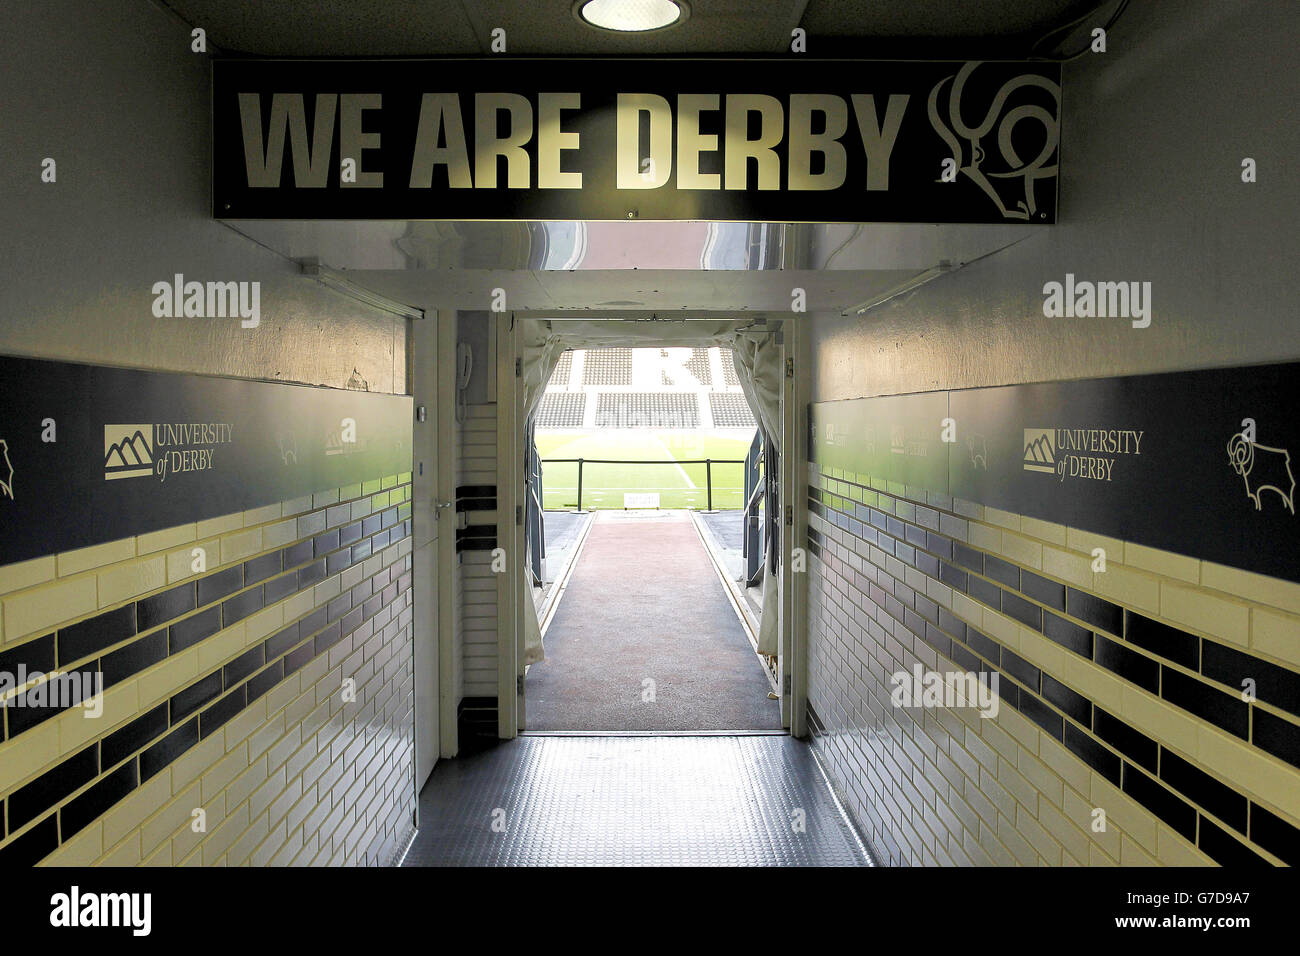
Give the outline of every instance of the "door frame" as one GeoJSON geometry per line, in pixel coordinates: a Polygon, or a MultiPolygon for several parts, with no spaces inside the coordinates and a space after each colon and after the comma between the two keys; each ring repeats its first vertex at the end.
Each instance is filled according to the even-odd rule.
{"type": "Polygon", "coordinates": [[[522,725],[524,710],[522,705],[523,673],[523,600],[532,598],[521,586],[524,574],[523,481],[524,408],[519,396],[519,324],[511,311],[494,315],[497,346],[497,549],[492,559],[504,558],[503,571],[496,574],[497,598],[498,734],[501,739],[514,739],[522,725]]]}
{"type": "Polygon", "coordinates": [[[437,527],[437,544],[439,691],[439,751],[442,758],[456,757],[459,748],[458,729],[459,676],[456,649],[460,611],[456,569],[459,563],[456,547],[456,478],[459,454],[456,416],[458,313],[454,310],[439,310],[436,315],[437,327],[435,362],[437,373],[435,413],[437,430],[436,495],[432,503],[437,527]]]}
{"type": "Polygon", "coordinates": [[[804,490],[807,475],[809,374],[809,319],[788,319],[783,323],[782,356],[785,372],[782,402],[781,504],[782,508],[779,623],[782,653],[780,659],[781,698],[783,722],[794,737],[801,738],[807,735],[807,542],[807,496],[804,490]],[[794,571],[797,558],[803,571],[794,571]]]}
{"type": "MultiPolygon", "coordinates": [[[[512,739],[525,727],[523,615],[531,595],[524,587],[525,530],[523,525],[525,412],[519,393],[519,350],[520,326],[512,312],[495,315],[497,350],[497,545],[504,550],[506,572],[497,574],[498,737],[512,739]]],[[[782,363],[787,372],[782,393],[781,519],[781,569],[778,579],[781,590],[778,615],[782,722],[794,737],[807,736],[807,573],[790,571],[797,556],[806,569],[807,496],[803,493],[807,472],[807,411],[809,395],[809,318],[781,316],[782,363]]]]}

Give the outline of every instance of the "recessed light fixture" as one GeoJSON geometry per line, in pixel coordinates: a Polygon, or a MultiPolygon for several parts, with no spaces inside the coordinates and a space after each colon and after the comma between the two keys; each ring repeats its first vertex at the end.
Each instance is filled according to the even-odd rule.
{"type": "Polygon", "coordinates": [[[600,29],[618,32],[646,32],[662,29],[682,23],[689,15],[689,8],[683,0],[578,0],[573,9],[575,14],[583,23],[600,29]]]}

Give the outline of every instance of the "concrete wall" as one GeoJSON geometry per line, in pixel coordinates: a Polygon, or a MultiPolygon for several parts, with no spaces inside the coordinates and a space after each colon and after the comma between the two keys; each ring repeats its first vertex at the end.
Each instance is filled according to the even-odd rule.
{"type": "Polygon", "coordinates": [[[297,265],[211,220],[209,204],[209,57],[191,52],[189,30],[162,8],[144,0],[110,0],[90,4],[68,0],[16,0],[8,4],[0,50],[6,105],[0,116],[0,164],[4,177],[4,201],[0,207],[0,353],[403,393],[407,390],[405,322],[366,308],[301,276],[297,265]],[[154,318],[152,285],[178,274],[197,281],[260,281],[261,325],[251,330],[228,318],[154,318]],[[56,160],[56,182],[41,182],[42,160],[56,160]]]}

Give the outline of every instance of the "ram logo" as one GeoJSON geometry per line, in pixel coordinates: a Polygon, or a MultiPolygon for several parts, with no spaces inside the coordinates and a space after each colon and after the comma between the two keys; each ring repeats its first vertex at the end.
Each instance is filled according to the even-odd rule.
{"type": "Polygon", "coordinates": [[[974,433],[967,436],[966,441],[968,448],[972,467],[978,470],[987,470],[988,466],[987,459],[988,455],[986,437],[982,434],[974,433]]]}
{"type": "Polygon", "coordinates": [[[1006,219],[1029,220],[1046,216],[1037,212],[1036,181],[1057,176],[1056,154],[1059,134],[1060,87],[1042,75],[1026,74],[1012,78],[1002,85],[975,126],[966,125],[965,116],[979,116],[978,106],[962,102],[967,83],[979,63],[967,62],[956,74],[938,82],[929,94],[928,111],[932,126],[950,149],[959,171],[973,181],[991,200],[1006,219]],[[1013,129],[1025,121],[1041,126],[1041,134],[1033,141],[1041,144],[1037,155],[1027,160],[1019,155],[1013,141],[1013,129]],[[1004,199],[994,181],[1023,182],[1023,198],[1015,193],[1004,199]],[[996,158],[984,147],[986,138],[995,141],[1000,158],[996,158]],[[952,83],[946,98],[941,94],[946,83],[952,83]],[[1015,106],[1007,103],[1014,96],[1015,106]]]}
{"type": "Polygon", "coordinates": [[[8,497],[10,501],[14,499],[13,487],[13,469],[8,454],[6,440],[0,439],[0,497],[8,497]]]}
{"type": "Polygon", "coordinates": [[[1254,503],[1257,511],[1262,509],[1261,495],[1265,491],[1272,491],[1281,497],[1287,509],[1295,515],[1294,494],[1296,482],[1291,469],[1289,450],[1262,445],[1248,439],[1243,432],[1232,437],[1227,446],[1228,455],[1233,468],[1243,478],[1248,496],[1254,503]]]}

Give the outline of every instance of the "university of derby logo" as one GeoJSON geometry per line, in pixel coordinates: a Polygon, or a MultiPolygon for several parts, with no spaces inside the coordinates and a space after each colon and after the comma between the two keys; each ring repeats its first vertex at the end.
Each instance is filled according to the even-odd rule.
{"type": "Polygon", "coordinates": [[[104,458],[105,480],[111,480],[154,475],[154,459],[152,443],[153,426],[148,424],[105,424],[104,429],[104,458]]]}
{"type": "Polygon", "coordinates": [[[0,497],[7,497],[14,501],[13,481],[14,471],[8,455],[7,441],[0,439],[0,497]]]}
{"type": "Polygon", "coordinates": [[[1254,504],[1256,510],[1262,510],[1261,494],[1266,491],[1272,491],[1281,497],[1284,505],[1291,514],[1295,514],[1294,494],[1296,481],[1291,468],[1290,452],[1286,449],[1262,445],[1250,439],[1242,432],[1232,437],[1227,446],[1227,451],[1232,468],[1243,478],[1247,495],[1254,504]]]}
{"type": "Polygon", "coordinates": [[[929,118],[934,129],[949,147],[959,172],[972,180],[995,204],[1005,219],[1026,221],[1045,217],[1036,210],[1036,180],[1057,176],[1057,166],[1054,161],[1059,137],[1060,88],[1057,84],[1040,75],[1025,74],[1009,79],[995,94],[985,114],[975,127],[966,125],[964,117],[971,114],[971,104],[962,102],[966,84],[980,63],[968,62],[954,75],[941,80],[931,91],[928,102],[929,118]],[[1025,120],[1035,121],[1042,126],[1042,145],[1038,155],[1027,161],[1018,155],[1012,143],[1012,129],[1025,120]],[[1000,194],[993,180],[1009,181],[1023,179],[1023,198],[1014,195],[1010,204],[1000,194]],[[986,171],[985,163],[993,158],[983,144],[987,136],[996,143],[1001,171],[986,171]],[[1007,109],[1008,99],[1018,92],[1017,105],[1007,109]],[[944,85],[950,83],[951,87],[945,100],[941,95],[944,85]],[[1042,90],[1032,98],[1024,95],[1034,88],[1042,90]],[[1053,103],[1050,110],[1041,103],[1048,99],[1053,103]],[[941,102],[946,105],[946,117],[941,115],[941,102]]]}
{"type": "Polygon", "coordinates": [[[233,444],[233,424],[217,422],[162,422],[154,424],[104,424],[104,475],[107,480],[155,476],[160,483],[178,475],[208,471],[216,466],[217,446],[233,444]]]}
{"type": "Polygon", "coordinates": [[[1040,428],[1025,428],[1023,432],[1024,440],[1024,470],[1052,474],[1056,472],[1056,453],[1053,430],[1040,428]]]}

